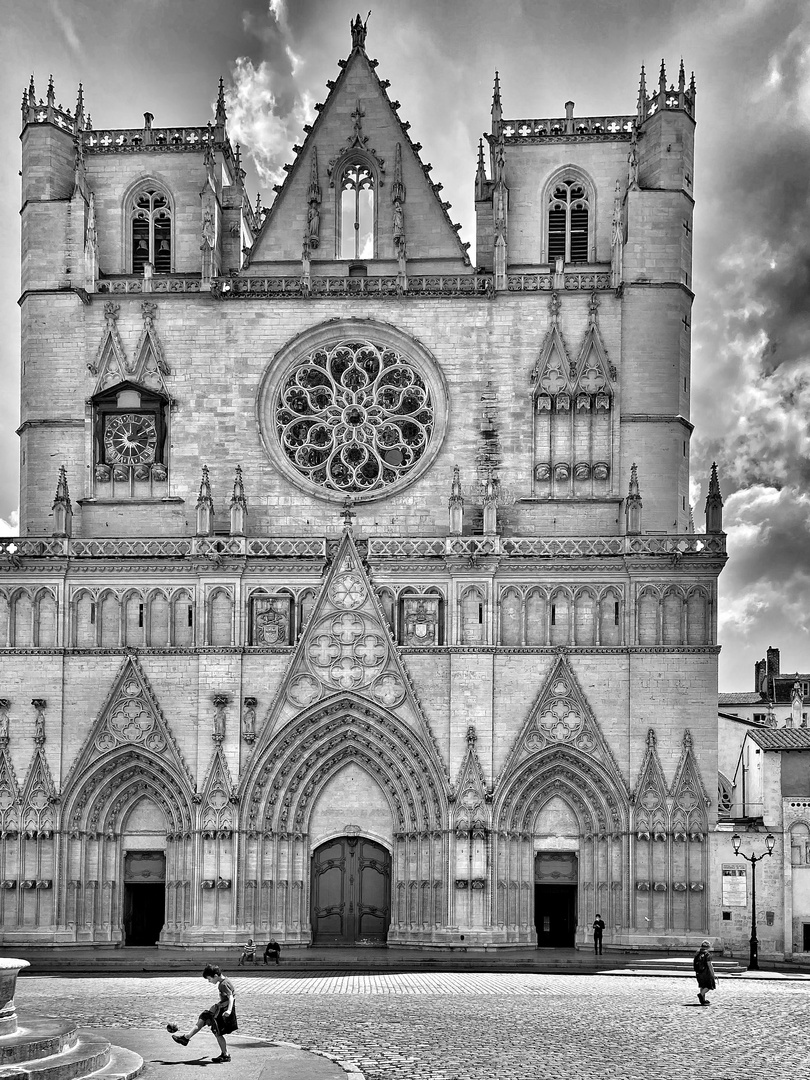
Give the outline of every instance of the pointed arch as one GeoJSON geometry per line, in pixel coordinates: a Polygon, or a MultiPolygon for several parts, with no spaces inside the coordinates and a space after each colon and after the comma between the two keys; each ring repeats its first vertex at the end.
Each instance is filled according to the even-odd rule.
{"type": "Polygon", "coordinates": [[[151,262],[155,273],[171,273],[174,265],[175,240],[174,225],[176,218],[174,200],[170,186],[157,175],[146,175],[139,178],[130,184],[124,195],[123,201],[122,228],[123,273],[142,273],[145,262],[151,262]]]}
{"type": "Polygon", "coordinates": [[[22,786],[21,799],[21,827],[27,838],[31,839],[42,838],[50,838],[56,826],[55,815],[55,808],[57,792],[42,746],[36,748],[26,778],[22,786]]]}
{"type": "Polygon", "coordinates": [[[596,187],[590,174],[579,166],[572,164],[566,164],[554,170],[546,179],[541,188],[540,204],[542,208],[541,245],[540,263],[553,262],[556,257],[562,257],[565,262],[596,262],[597,210],[596,187]]]}
{"type": "Polygon", "coordinates": [[[499,645],[525,645],[525,609],[523,591],[518,585],[508,585],[501,589],[498,600],[499,620],[499,645]]]}
{"type": "Polygon", "coordinates": [[[58,626],[58,607],[56,597],[53,590],[44,586],[34,594],[33,629],[33,645],[40,648],[53,647],[57,645],[58,626]]]}
{"type": "Polygon", "coordinates": [[[354,693],[342,693],[317,702],[297,715],[295,720],[278,732],[255,755],[240,791],[244,826],[248,831],[270,833],[305,832],[313,804],[319,791],[338,768],[355,759],[379,782],[391,807],[395,829],[404,832],[443,829],[447,819],[446,783],[436,749],[410,728],[394,713],[354,693]]]}
{"type": "Polygon", "coordinates": [[[201,826],[204,839],[229,839],[235,826],[233,805],[236,801],[234,787],[221,745],[218,745],[203,783],[201,793],[201,826]]]}

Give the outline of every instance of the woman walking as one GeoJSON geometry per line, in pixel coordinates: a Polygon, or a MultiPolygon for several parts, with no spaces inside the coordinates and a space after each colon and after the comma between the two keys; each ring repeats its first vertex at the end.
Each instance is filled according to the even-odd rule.
{"type": "Polygon", "coordinates": [[[711,957],[712,947],[710,941],[704,940],[694,957],[693,964],[699,988],[697,996],[702,1006],[707,1006],[711,1004],[706,997],[709,991],[716,989],[716,979],[711,957]]]}
{"type": "MultiPolygon", "coordinates": [[[[206,965],[202,973],[204,979],[219,988],[219,1001],[200,1014],[194,1027],[186,1034],[172,1034],[173,1041],[185,1046],[204,1027],[209,1026],[217,1041],[221,1052],[220,1056],[212,1059],[214,1063],[230,1062],[231,1058],[227,1051],[227,1044],[224,1036],[236,1030],[238,1026],[235,1008],[235,990],[232,983],[222,973],[218,966],[206,965]]],[[[176,1025],[170,1023],[166,1029],[176,1031],[176,1025]]]]}

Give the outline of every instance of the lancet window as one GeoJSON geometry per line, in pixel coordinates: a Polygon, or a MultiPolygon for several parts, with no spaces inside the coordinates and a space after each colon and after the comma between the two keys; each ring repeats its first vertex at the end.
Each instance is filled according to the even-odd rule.
{"type": "Polygon", "coordinates": [[[369,259],[374,257],[375,213],[375,176],[369,164],[363,161],[354,161],[347,164],[342,172],[339,185],[339,258],[349,260],[369,259]]]}
{"type": "Polygon", "coordinates": [[[150,185],[139,189],[133,196],[130,214],[132,273],[142,274],[146,263],[150,263],[155,273],[163,274],[172,272],[172,214],[168,196],[157,188],[150,185]]]}
{"type": "Polygon", "coordinates": [[[564,178],[552,186],[549,197],[548,212],[548,234],[547,238],[548,258],[550,262],[562,257],[566,263],[589,261],[589,199],[587,190],[583,182],[575,178],[564,178]]]}

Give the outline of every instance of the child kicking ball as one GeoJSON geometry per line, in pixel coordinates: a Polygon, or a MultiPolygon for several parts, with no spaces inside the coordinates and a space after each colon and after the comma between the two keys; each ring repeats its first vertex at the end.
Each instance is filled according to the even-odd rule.
{"type": "Polygon", "coordinates": [[[167,1024],[167,1029],[172,1035],[173,1040],[181,1045],[186,1046],[195,1035],[205,1027],[209,1027],[217,1040],[221,1052],[219,1056],[211,1060],[215,1063],[229,1062],[231,1058],[227,1051],[227,1044],[224,1036],[238,1029],[235,1007],[235,990],[232,983],[222,973],[218,966],[206,965],[202,973],[203,979],[219,988],[219,1001],[200,1014],[194,1027],[186,1034],[176,1034],[179,1025],[172,1023],[167,1024]]]}

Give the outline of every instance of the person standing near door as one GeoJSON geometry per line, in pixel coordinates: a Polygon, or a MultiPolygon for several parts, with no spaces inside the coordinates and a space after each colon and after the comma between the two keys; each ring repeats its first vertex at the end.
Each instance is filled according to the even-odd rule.
{"type": "Polygon", "coordinates": [[[600,914],[596,913],[595,919],[593,923],[593,927],[594,949],[595,955],[602,955],[602,940],[603,932],[605,928],[605,924],[600,914]]]}

